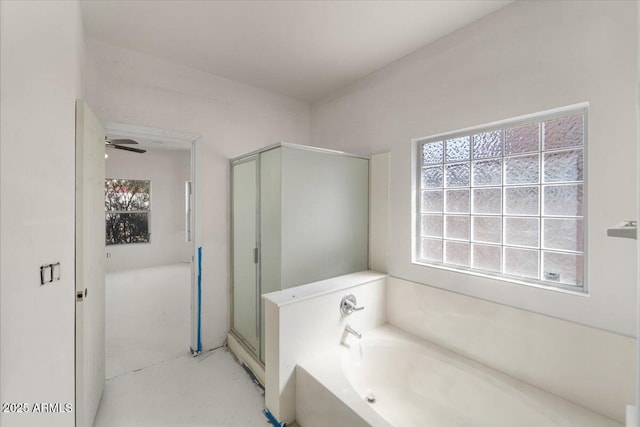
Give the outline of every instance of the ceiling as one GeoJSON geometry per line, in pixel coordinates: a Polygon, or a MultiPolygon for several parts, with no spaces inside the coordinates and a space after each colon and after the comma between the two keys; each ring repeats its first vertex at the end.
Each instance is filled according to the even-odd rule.
{"type": "Polygon", "coordinates": [[[510,0],[363,1],[157,1],[143,0],[89,1],[80,2],[87,37],[154,56],[305,101],[314,101],[412,52],[429,43],[509,4],[510,0]]]}

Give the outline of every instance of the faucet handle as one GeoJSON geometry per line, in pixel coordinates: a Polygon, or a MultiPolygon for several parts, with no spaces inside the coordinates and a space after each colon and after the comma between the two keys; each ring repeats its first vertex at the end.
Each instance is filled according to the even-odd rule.
{"type": "Polygon", "coordinates": [[[356,298],[352,293],[342,298],[340,305],[340,311],[343,316],[347,316],[356,311],[364,310],[365,306],[358,307],[356,298]]]}
{"type": "Polygon", "coordinates": [[[358,307],[356,306],[355,302],[352,302],[352,301],[348,299],[344,302],[354,311],[359,311],[364,309],[364,306],[358,307]]]}

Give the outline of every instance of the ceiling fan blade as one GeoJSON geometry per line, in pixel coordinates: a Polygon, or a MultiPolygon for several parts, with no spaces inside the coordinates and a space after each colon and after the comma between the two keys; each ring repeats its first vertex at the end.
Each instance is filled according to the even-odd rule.
{"type": "Polygon", "coordinates": [[[112,144],[107,144],[106,147],[129,151],[139,153],[145,153],[146,151],[147,150],[135,148],[123,146],[112,144]]]}
{"type": "Polygon", "coordinates": [[[110,143],[113,144],[121,145],[124,144],[138,144],[138,142],[134,140],[130,139],[109,139],[110,143]]]}

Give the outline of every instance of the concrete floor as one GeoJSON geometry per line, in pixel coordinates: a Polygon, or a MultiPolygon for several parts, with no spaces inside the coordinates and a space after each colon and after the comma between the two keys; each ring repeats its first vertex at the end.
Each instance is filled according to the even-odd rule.
{"type": "Polygon", "coordinates": [[[106,378],[110,379],[126,373],[171,359],[189,353],[190,341],[190,265],[185,263],[110,273],[106,275],[105,284],[106,311],[105,316],[106,364],[106,378]]]}
{"type": "Polygon", "coordinates": [[[256,386],[226,348],[204,352],[195,358],[188,352],[189,342],[189,267],[184,264],[107,274],[106,340],[107,352],[107,381],[94,426],[99,427],[177,427],[235,427],[270,426],[263,414],[264,398],[262,390],[256,386]]]}

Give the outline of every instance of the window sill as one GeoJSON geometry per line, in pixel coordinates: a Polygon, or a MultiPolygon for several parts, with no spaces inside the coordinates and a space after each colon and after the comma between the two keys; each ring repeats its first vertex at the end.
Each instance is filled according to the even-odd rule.
{"type": "Polygon", "coordinates": [[[490,279],[497,281],[527,286],[550,291],[584,297],[590,296],[586,286],[582,287],[561,284],[557,285],[547,285],[543,282],[531,280],[521,279],[500,275],[476,271],[460,267],[449,266],[441,264],[430,263],[417,260],[412,260],[412,264],[422,267],[434,268],[436,269],[490,279]]]}

